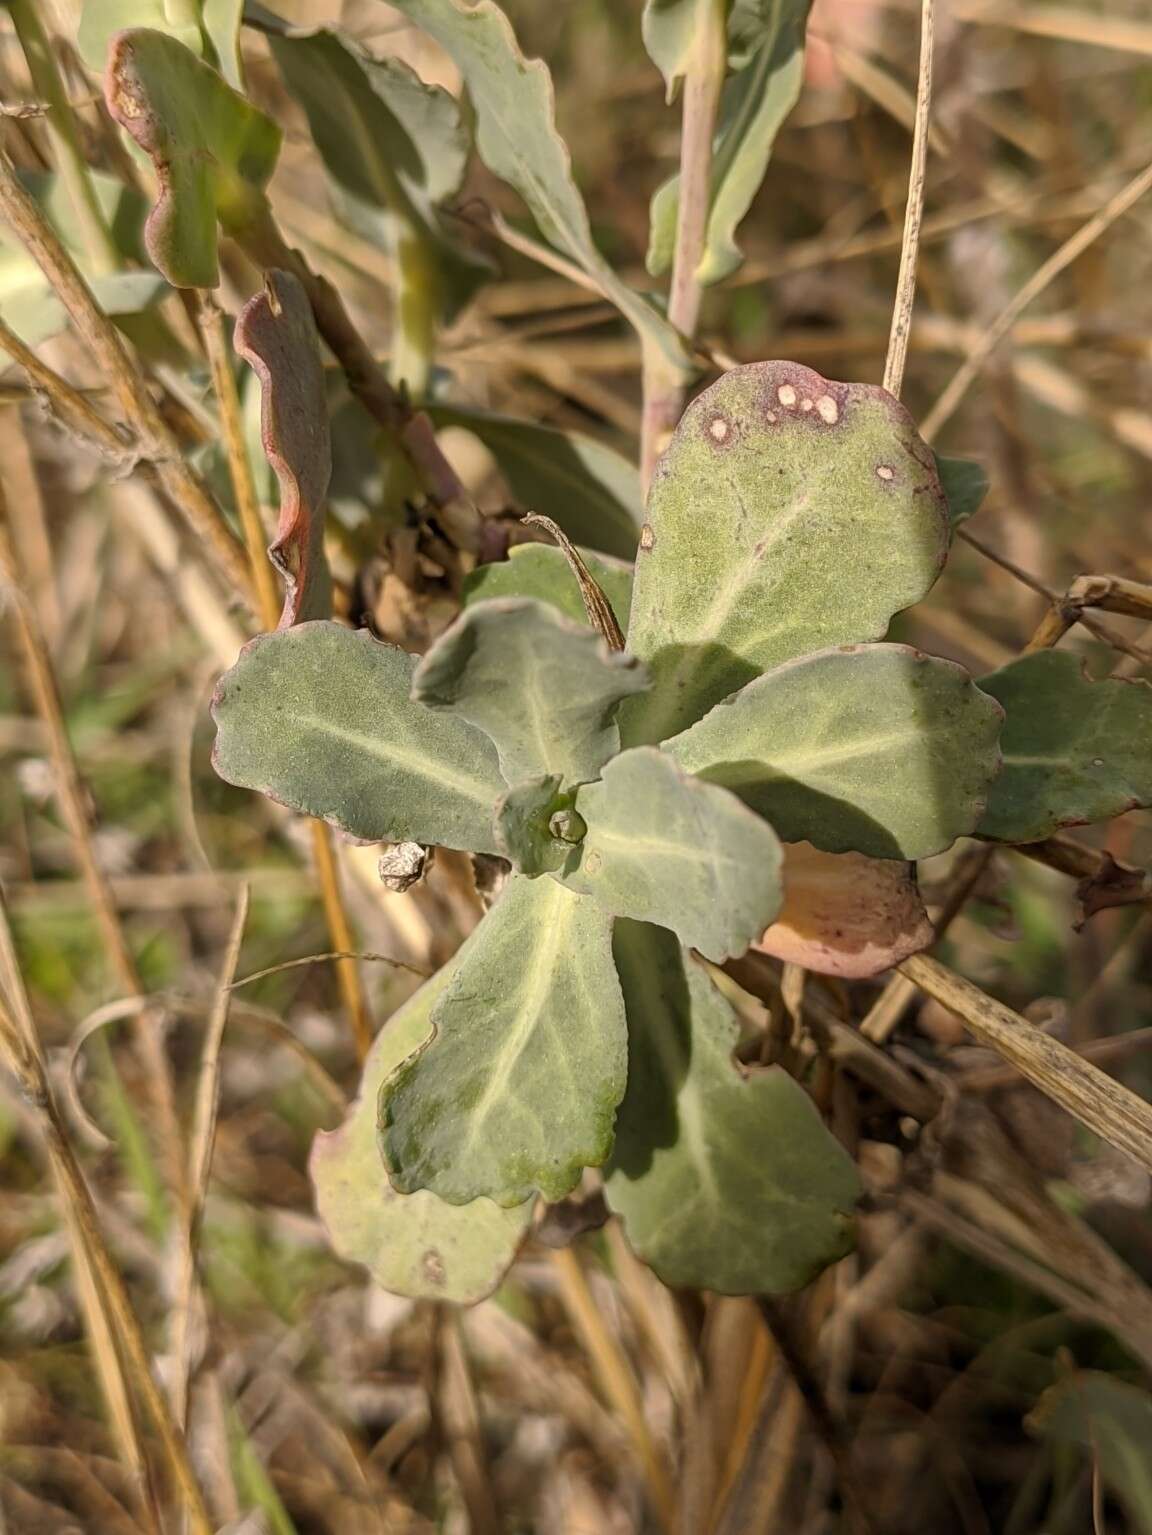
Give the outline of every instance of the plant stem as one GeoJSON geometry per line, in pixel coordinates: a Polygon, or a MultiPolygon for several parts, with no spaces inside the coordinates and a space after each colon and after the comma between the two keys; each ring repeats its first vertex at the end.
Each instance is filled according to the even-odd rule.
{"type": "Polygon", "coordinates": [[[287,244],[266,204],[246,229],[233,231],[248,256],[263,269],[278,267],[293,273],[304,286],[321,336],[341,366],[352,393],[404,452],[450,536],[459,548],[476,549],[479,541],[480,513],[440,447],[427,414],[413,410],[406,397],[396,391],[352,321],[335,286],[312,270],[302,254],[287,244]]]}
{"type": "Polygon", "coordinates": [[[281,604],[274,573],[267,555],[267,539],[245,440],[239,395],[232,366],[223,313],[208,292],[200,294],[199,319],[215,392],[233,492],[240,519],[262,626],[269,631],[277,626],[281,604]]]}
{"type": "Polygon", "coordinates": [[[973,1035],[1014,1065],[1030,1082],[1111,1145],[1152,1172],[1152,1107],[1060,1042],[927,955],[915,955],[896,968],[918,987],[960,1017],[973,1035]]]}
{"type": "Polygon", "coordinates": [[[923,211],[932,91],[934,43],[934,0],[921,0],[921,26],[918,85],[907,202],[899,272],[882,386],[898,399],[901,392],[907,355],[916,287],[917,268],[923,211]]]}
{"type": "MultiPolygon", "coordinates": [[[[712,191],[713,141],[727,62],[727,0],[698,0],[696,28],[683,86],[679,201],[668,313],[670,321],[689,344],[695,339],[702,295],[699,271],[706,246],[712,191]]],[[[683,412],[685,381],[656,347],[646,343],[642,374],[643,396],[641,447],[641,480],[647,489],[655,464],[683,412]]]]}
{"type": "Polygon", "coordinates": [[[49,281],[112,390],[126,421],[135,433],[140,454],[152,463],[160,486],[182,514],[196,539],[211,550],[220,573],[248,604],[253,602],[249,573],[242,549],[230,532],[211,496],[184,460],[177,441],[160,412],[118,332],[96,302],[82,274],[33,199],[22,186],[8,155],[0,150],[0,211],[49,281]]]}
{"type": "Polygon", "coordinates": [[[48,107],[45,123],[51,146],[53,167],[64,187],[73,210],[90,269],[96,276],[116,270],[120,263],[119,255],[107,224],[86,163],[82,155],[73,113],[52,48],[39,15],[40,0],[8,0],[8,6],[35,92],[48,107]]]}

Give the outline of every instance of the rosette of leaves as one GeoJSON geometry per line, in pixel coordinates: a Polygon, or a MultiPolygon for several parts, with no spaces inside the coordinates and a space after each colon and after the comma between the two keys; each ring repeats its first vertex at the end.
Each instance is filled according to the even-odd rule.
{"type": "MultiPolygon", "coordinates": [[[[410,1196],[425,1236],[430,1198],[454,1235],[487,1221],[507,1261],[524,1226],[494,1229],[492,1205],[525,1215],[533,1199],[557,1200],[602,1167],[608,1202],[637,1250],[667,1282],[728,1292],[783,1291],[802,1284],[847,1248],[856,1172],[799,1083],[778,1068],[742,1073],[732,1061],[738,1034],[735,1012],[709,969],[756,943],[787,949],[789,906],[818,907],[819,866],[848,856],[853,904],[865,899],[880,869],[885,890],[914,894],[908,864],[973,832],[997,769],[1001,708],[955,664],[880,641],[894,613],[916,602],[932,586],[944,560],[949,532],[946,503],[931,453],[896,400],[872,386],[836,384],[792,363],[764,363],[733,370],[688,409],[654,479],[637,562],[625,651],[537,595],[478,596],[422,659],[331,623],[308,623],[254,640],[219,685],[217,771],[361,839],[410,840],[503,856],[512,869],[502,895],[438,979],[401,1058],[379,1065],[382,1043],[369,1067],[380,1084],[378,1146],[394,1193],[410,1196]]],[[[315,1170],[323,1209],[338,1246],[363,1255],[363,1213],[330,1140],[315,1170]]],[[[927,940],[918,902],[911,898],[889,950],[927,940]]],[[[342,1133],[364,1166],[364,1116],[376,1108],[366,1097],[342,1133]]],[[[401,1218],[406,1199],[388,1199],[389,1219],[401,1218]]],[[[872,946],[872,969],[893,960],[872,946]]]]}

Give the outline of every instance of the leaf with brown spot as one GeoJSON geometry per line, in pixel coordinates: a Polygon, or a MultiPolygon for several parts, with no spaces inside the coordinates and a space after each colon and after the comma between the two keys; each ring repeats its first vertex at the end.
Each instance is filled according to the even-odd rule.
{"type": "Polygon", "coordinates": [[[933,939],[933,930],[920,896],[913,865],[901,861],[871,858],[854,852],[829,854],[806,842],[785,845],[782,873],[785,900],[779,915],[753,947],[775,957],[821,973],[854,979],[873,976],[926,947],[933,939]]]}
{"type": "Polygon", "coordinates": [[[331,584],[324,553],[324,501],[331,471],[331,440],[323,371],[311,306],[300,282],[290,273],[271,269],[266,275],[266,288],[245,305],[236,322],[234,341],[236,351],[256,372],[262,389],[261,436],[264,450],[280,484],[280,508],[277,533],[268,553],[285,580],[286,592],[279,628],[331,614],[331,584]]]}

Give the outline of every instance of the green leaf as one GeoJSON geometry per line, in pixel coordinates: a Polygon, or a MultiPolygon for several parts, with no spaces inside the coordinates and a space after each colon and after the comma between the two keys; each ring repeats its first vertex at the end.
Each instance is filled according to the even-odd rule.
{"type": "Polygon", "coordinates": [[[305,112],[317,148],[327,170],[336,211],[351,227],[391,252],[395,261],[411,263],[411,243],[420,247],[419,267],[428,290],[421,298],[441,318],[451,318],[487,276],[491,267],[478,255],[455,244],[439,220],[438,208],[460,190],[471,144],[457,102],[446,90],[425,84],[408,66],[396,58],[373,58],[333,29],[302,32],[284,28],[269,31],[270,45],[290,93],[305,112]]]}
{"type": "MultiPolygon", "coordinates": [[[[713,153],[706,245],[696,274],[703,285],[714,284],[735,271],[744,259],[734,237],[764,179],[778,131],[795,104],[803,82],[805,29],[811,0],[776,0],[767,6],[747,62],[726,83],[722,93],[713,153]]],[[[653,276],[671,270],[679,208],[680,178],[677,174],[659,188],[652,200],[647,268],[653,276]]]]}
{"type": "Polygon", "coordinates": [[[324,550],[324,502],[331,473],[332,453],[325,380],[312,308],[301,283],[293,274],[272,268],[265,273],[265,287],[245,304],[235,324],[234,349],[256,372],[261,388],[260,436],[263,453],[276,476],[281,494],[277,530],[269,554],[285,581],[286,592],[279,628],[331,614],[331,581],[324,550]]]}
{"type": "Polygon", "coordinates": [[[217,220],[228,233],[247,229],[267,214],[264,188],[276,163],[282,131],[178,40],[161,32],[140,28],[121,32],[113,39],[105,85],[107,104],[113,117],[153,161],[159,184],[159,198],[146,223],[145,240],[152,262],[174,286],[212,288],[219,282],[217,220]]]}
{"type": "Polygon", "coordinates": [[[921,900],[913,864],[891,859],[877,859],[854,853],[828,853],[801,841],[785,845],[782,869],[783,903],[777,917],[752,947],[759,951],[816,972],[853,979],[872,977],[932,944],[936,933],[921,900]]]}
{"type": "Polygon", "coordinates": [[[254,639],[219,683],[212,708],[218,731],[213,764],[223,779],[325,820],[362,841],[413,841],[478,852],[498,853],[492,817],[503,791],[495,751],[487,737],[460,718],[432,712],[409,698],[417,659],[403,651],[335,623],[311,622],[254,639]]]}
{"type": "Polygon", "coordinates": [[[378,1284],[393,1294],[467,1304],[481,1300],[496,1288],[513,1259],[532,1219],[532,1201],[504,1210],[483,1199],[464,1206],[450,1206],[426,1191],[404,1196],[394,1191],[383,1166],[377,1141],[377,1102],[381,1084],[430,1035],[432,1010],[447,988],[456,967],[449,963],[386,1021],[365,1062],[358,1097],[340,1128],[316,1137],[309,1162],[318,1211],[338,1256],[364,1265],[378,1284]]]}
{"type": "Polygon", "coordinates": [[[641,23],[643,40],[647,51],[664,78],[669,102],[673,100],[690,58],[701,0],[646,0],[641,23]]]}
{"type": "Polygon", "coordinates": [[[438,42],[454,60],[469,90],[476,113],[477,146],[482,159],[494,173],[510,183],[523,198],[546,240],[573,259],[596,283],[647,342],[655,346],[685,375],[691,371],[690,360],[676,331],[652,305],[619,278],[595,246],[585,205],[572,176],[569,152],[556,130],[552,80],[544,61],[525,59],[506,14],[491,0],[394,0],[394,7],[438,42]]]}
{"type": "Polygon", "coordinates": [[[499,804],[496,819],[496,835],[502,852],[520,872],[531,877],[560,869],[573,853],[573,845],[582,834],[583,824],[573,813],[574,791],[562,793],[560,775],[549,775],[526,781],[510,789],[499,804]]]}
{"type": "Polygon", "coordinates": [[[646,673],[633,658],[608,650],[598,635],[585,626],[574,624],[551,608],[530,599],[500,599],[470,606],[432,646],[415,672],[413,697],[433,709],[448,709],[484,730],[496,744],[504,777],[509,784],[551,772],[573,782],[592,778],[620,746],[614,716],[621,700],[647,687],[646,673]]]}
{"type": "Polygon", "coordinates": [[[520,508],[550,515],[574,542],[629,560],[634,556],[642,517],[643,500],[637,468],[612,448],[584,434],[455,406],[432,404],[427,410],[437,427],[458,426],[472,433],[489,449],[520,508]]]}
{"type": "Polygon", "coordinates": [[[668,757],[654,748],[641,748],[621,754],[605,766],[601,781],[580,788],[575,805],[588,830],[573,856],[574,866],[564,868],[563,881],[570,888],[593,897],[610,913],[672,929],[684,943],[718,963],[742,953],[760,936],[779,910],[781,849],[773,830],[726,791],[684,775],[668,757]]]}
{"type": "MultiPolygon", "coordinates": [[[[507,560],[478,566],[464,579],[462,600],[465,607],[494,598],[525,597],[549,604],[571,619],[586,624],[588,620],[578,582],[564,554],[555,546],[534,543],[512,546],[507,560]]],[[[627,629],[632,587],[632,566],[621,561],[612,560],[581,548],[580,553],[592,577],[604,592],[622,629],[627,629]]]]}
{"type": "Polygon", "coordinates": [[[953,530],[972,516],[979,510],[988,493],[990,483],[987,472],[981,464],[971,460],[943,457],[937,454],[934,458],[946,498],[950,525],[953,530]]]}
{"type": "Polygon", "coordinates": [[[981,836],[1012,843],[1037,842],[1063,827],[1106,820],[1132,809],[1152,805],[1152,687],[1147,682],[1121,679],[1090,680],[1079,657],[1069,652],[1044,650],[1024,656],[980,680],[980,687],[1000,701],[1006,713],[1002,742],[1004,764],[977,830],[981,836]]]}
{"type": "MultiPolygon", "coordinates": [[[[22,263],[10,263],[0,255],[0,312],[15,334],[29,346],[34,347],[67,329],[69,321],[67,312],[51,287],[37,269],[25,268],[22,263]]],[[[88,285],[103,312],[116,321],[147,312],[170,290],[162,277],[150,272],[108,273],[88,280],[88,285]]]]}
{"type": "MultiPolygon", "coordinates": [[[[19,338],[32,347],[68,329],[68,314],[33,258],[15,237],[0,229],[0,313],[19,338]]],[[[147,311],[169,290],[165,281],[154,272],[126,271],[86,277],[102,310],[116,321],[147,311]]],[[[98,203],[119,250],[130,262],[139,259],[139,234],[146,205],[137,192],[112,177],[93,171],[91,176],[98,203]]],[[[43,210],[54,230],[82,268],[86,265],[86,249],[82,230],[66,188],[57,175],[23,172],[19,178],[43,210]]]]}
{"type": "Polygon", "coordinates": [[[941,851],[977,826],[999,763],[998,740],[1003,714],[993,699],[978,689],[962,667],[901,645],[873,644],[827,650],[788,662],[746,686],[664,747],[682,767],[734,792],[790,842],[805,840],[829,852],[857,851],[877,857],[919,859],[941,851]]]}
{"type": "Polygon", "coordinates": [[[1084,1370],[1073,1373],[1045,1392],[1025,1422],[1030,1431],[1056,1445],[1073,1445],[1083,1449],[1105,1485],[1123,1505],[1140,1535],[1152,1535],[1152,1458],[1148,1452],[1152,1441],[1152,1398],[1147,1391],[1104,1373],[1084,1370]]]}
{"type": "Polygon", "coordinates": [[[219,69],[229,84],[241,90],[243,85],[239,49],[239,30],[244,0],[84,0],[76,42],[84,62],[98,75],[105,67],[109,44],[116,33],[129,28],[148,28],[166,33],[219,69]]]}
{"type": "Polygon", "coordinates": [[[650,666],[653,693],[622,711],[621,728],[625,745],[659,741],[683,728],[762,671],[815,649],[881,638],[892,615],[919,600],[932,585],[946,556],[948,529],[943,494],[928,450],[903,407],[877,386],[831,383],[795,363],[773,362],[746,365],[727,374],[690,405],[656,471],[637,562],[628,649],[650,666]]]}
{"type": "Polygon", "coordinates": [[[584,1167],[601,1165],[611,1148],[613,1118],[625,1086],[626,1032],[623,1003],[612,960],[611,919],[594,902],[571,893],[551,879],[530,880],[513,875],[500,899],[462,949],[451,985],[433,1010],[434,1038],[386,1084],[381,1095],[381,1146],[395,1186],[404,1193],[427,1188],[454,1205],[485,1196],[506,1207],[518,1205],[537,1190],[550,1200],[560,1199],[576,1185],[584,1167]]]}
{"type": "Polygon", "coordinates": [[[744,1076],[732,1061],[739,1029],[731,1007],[671,935],[647,924],[618,921],[613,949],[627,1008],[629,1043],[628,1089],[617,1117],[616,1140],[604,1187],[607,1203],[622,1218],[631,1248],[670,1286],[737,1294],[778,1293],[801,1288],[851,1247],[851,1210],[860,1191],[853,1161],[822,1123],[810,1099],[798,1083],[778,1067],[744,1076]]]}

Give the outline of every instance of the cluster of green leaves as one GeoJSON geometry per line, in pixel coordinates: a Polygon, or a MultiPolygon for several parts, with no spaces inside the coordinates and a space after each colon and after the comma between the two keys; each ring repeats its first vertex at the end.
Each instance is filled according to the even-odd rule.
{"type": "MultiPolygon", "coordinates": [[[[498,1242],[509,1257],[530,1200],[571,1192],[586,1167],[605,1167],[605,1190],[637,1249],[670,1281],[732,1291],[790,1289],[844,1249],[856,1175],[799,1084],[779,1070],[743,1075],[732,1062],[737,1019],[708,967],[747,950],[781,908],[781,838],[902,861],[935,853],[977,826],[997,766],[1001,709],[956,666],[880,640],[893,614],[925,594],[939,572],[949,535],[946,505],[933,462],[903,410],[879,389],[833,384],[793,364],[760,364],[731,372],[690,406],[653,484],[630,599],[625,569],[596,561],[627,628],[627,651],[614,653],[573,611],[561,554],[541,546],[477,576],[463,614],[421,660],[332,624],[308,624],[254,641],[218,688],[217,771],[367,840],[412,840],[504,856],[513,870],[503,894],[448,969],[401,1017],[407,1049],[381,1046],[366,1079],[380,1085],[380,1144],[394,1191],[422,1199],[419,1231],[443,1290],[457,1295],[448,1253],[472,1232],[458,1284],[471,1295],[498,1242]],[[429,1198],[441,1202],[442,1236],[429,1238],[429,1198]],[[520,1216],[494,1227],[493,1204],[520,1216]]],[[[365,1121],[377,1108],[366,1096],[348,1126],[316,1153],[321,1207],[347,1251],[365,1251],[363,1221],[344,1239],[349,1156],[364,1161],[365,1121]]],[[[406,1278],[420,1270],[405,1242],[406,1278]]]]}
{"type": "MultiPolygon", "coordinates": [[[[729,1291],[790,1289],[837,1255],[847,1242],[856,1175],[799,1084],[780,1070],[741,1072],[731,1061],[739,1026],[716,967],[753,944],[846,974],[869,974],[929,937],[910,865],[968,834],[1019,842],[1152,800],[1146,757],[1126,744],[1148,734],[1152,691],[1121,682],[1090,683],[1067,655],[1029,656],[975,685],[959,667],[883,641],[891,616],[921,599],[940,571],[952,527],[976,510],[987,486],[976,466],[934,459],[897,403],[875,387],[832,383],[788,362],[736,369],[685,414],[642,512],[636,471],[616,452],[579,435],[430,401],[434,423],[471,429],[493,452],[515,497],[546,512],[580,545],[628,640],[612,652],[586,624],[577,585],[559,551],[537,545],[469,577],[463,614],[422,660],[312,616],[325,611],[321,508],[328,474],[327,435],[306,430],[325,398],[304,293],[282,274],[268,274],[275,305],[250,308],[237,345],[281,399],[265,402],[261,434],[285,497],[276,551],[291,586],[283,630],[252,643],[218,689],[219,772],[369,841],[415,841],[504,857],[512,869],[504,893],[452,962],[404,1008],[375,1046],[356,1111],[314,1154],[318,1199],[336,1246],[397,1290],[467,1301],[493,1287],[541,1198],[560,1199],[594,1166],[635,1247],[669,1282],[729,1291]]],[[[470,111],[393,61],[374,59],[336,32],[296,30],[256,4],[246,6],[307,118],[340,218],[390,251],[397,275],[395,375],[424,395],[434,334],[486,275],[450,213],[472,149],[519,193],[542,238],[593,281],[672,374],[687,378],[692,361],[656,303],[623,282],[601,255],[556,122],[548,68],[525,57],[495,0],[395,0],[398,9],[448,50],[464,79],[470,111]]],[[[281,131],[242,94],[236,0],[86,0],[82,43],[91,59],[107,50],[110,110],[154,164],[160,193],[144,232],[152,263],[176,287],[214,286],[221,229],[265,266],[275,231],[267,196],[281,131]]],[[[716,138],[702,282],[717,281],[740,262],[735,236],[799,86],[808,0],[732,0],[725,8],[728,73],[716,138]]],[[[647,0],[644,38],[674,94],[710,0],[647,0]]],[[[650,269],[667,269],[679,195],[675,178],[653,200],[650,269]]]]}

